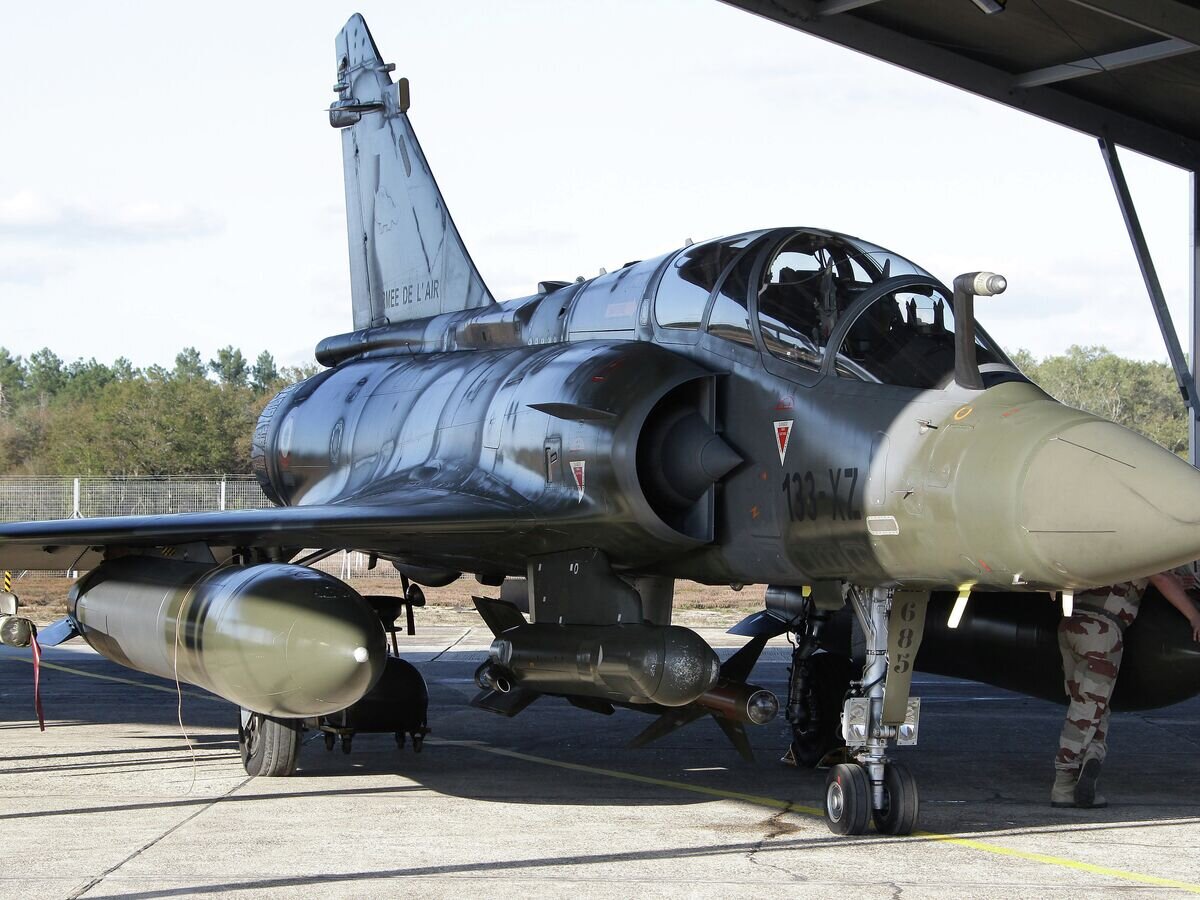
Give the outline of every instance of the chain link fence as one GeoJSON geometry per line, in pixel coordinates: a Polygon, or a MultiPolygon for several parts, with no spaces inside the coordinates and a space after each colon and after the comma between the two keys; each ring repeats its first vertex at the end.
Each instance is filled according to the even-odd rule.
{"type": "MultiPolygon", "coordinates": [[[[0,477],[0,523],[53,519],[165,514],[221,510],[262,509],[272,507],[254,476],[240,475],[123,477],[0,477]]],[[[369,559],[367,554],[343,551],[322,561],[314,566],[346,580],[366,576],[399,578],[399,574],[389,565],[381,563],[373,570],[368,570],[369,559]]]]}

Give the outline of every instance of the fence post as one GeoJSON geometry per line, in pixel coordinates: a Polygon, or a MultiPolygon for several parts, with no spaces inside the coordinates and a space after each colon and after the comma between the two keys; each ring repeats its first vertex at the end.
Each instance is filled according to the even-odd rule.
{"type": "Polygon", "coordinates": [[[73,510],[71,518],[82,518],[80,506],[81,488],[81,481],[79,477],[73,478],[73,510]]]}
{"type": "Polygon", "coordinates": [[[223,475],[220,482],[219,499],[219,510],[224,511],[226,510],[226,476],[223,475]]]}

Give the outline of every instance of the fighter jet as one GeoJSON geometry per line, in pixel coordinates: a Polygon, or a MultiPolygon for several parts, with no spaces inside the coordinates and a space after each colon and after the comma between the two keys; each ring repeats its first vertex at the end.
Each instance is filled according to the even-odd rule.
{"type": "MultiPolygon", "coordinates": [[[[1200,473],[1158,446],[1114,424],[1058,403],[1028,380],[975,320],[974,300],[1004,291],[1003,276],[972,271],[945,283],[915,263],[865,240],[819,228],[768,228],[686,245],[587,280],[541,282],[533,295],[497,302],[472,261],[413,131],[407,80],[394,81],[362,17],[353,16],[336,39],[336,86],[328,118],[343,140],[353,328],[317,345],[321,373],[283,390],[265,409],[253,435],[253,467],[274,509],[21,523],[0,526],[0,566],[86,570],[70,592],[68,618],[41,633],[45,645],[78,636],[118,664],[201,686],[239,706],[242,755],[250,774],[287,775],[294,767],[302,727],[320,727],[331,741],[381,716],[418,740],[424,735],[425,683],[386,647],[397,616],[422,602],[421,591],[472,573],[481,585],[477,608],[496,638],[479,673],[475,706],[512,716],[547,694],[602,713],[624,706],[657,715],[643,741],[710,714],[745,753],[747,725],[771,720],[779,703],[748,681],[757,655],[771,635],[793,632],[797,643],[786,705],[796,761],[809,765],[839,741],[849,759],[830,770],[825,804],[830,827],[839,833],[910,833],[919,814],[916,782],[888,748],[917,741],[920,709],[909,685],[929,616],[933,668],[991,678],[1045,640],[1075,591],[1158,572],[1200,557],[1200,473]],[[675,580],[766,587],[766,607],[736,628],[753,639],[724,666],[700,635],[671,623],[675,580]],[[411,584],[404,598],[365,598],[311,564],[343,548],[396,567],[411,584]]],[[[1055,674],[1032,666],[1018,689],[1051,694],[1055,674]]],[[[1147,643],[1138,669],[1155,667],[1174,642],[1147,643]]],[[[18,616],[9,615],[10,642],[21,643],[18,616]]],[[[1179,696],[1139,696],[1149,705],[1179,696]]]]}

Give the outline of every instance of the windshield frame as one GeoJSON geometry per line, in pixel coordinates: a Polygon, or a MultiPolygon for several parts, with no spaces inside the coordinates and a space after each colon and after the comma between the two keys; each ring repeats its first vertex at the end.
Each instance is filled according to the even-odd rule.
{"type": "MultiPolygon", "coordinates": [[[[932,275],[905,274],[877,282],[853,303],[841,316],[827,343],[833,350],[826,353],[822,361],[821,376],[843,377],[837,374],[839,353],[848,332],[868,308],[885,295],[912,286],[930,286],[942,293],[948,303],[953,304],[953,291],[932,275]]],[[[844,380],[880,385],[915,392],[926,390],[944,390],[955,383],[953,368],[936,388],[920,388],[884,382],[873,376],[852,360],[847,360],[847,368],[863,372],[866,377],[846,376],[844,380]]],[[[1012,360],[1001,345],[992,338],[976,319],[975,325],[976,341],[983,340],[1021,380],[1028,380],[1012,360]]],[[[988,367],[994,369],[994,363],[988,367]]]]}
{"type": "Polygon", "coordinates": [[[762,257],[759,261],[755,287],[752,291],[751,304],[752,325],[762,364],[767,371],[796,383],[812,386],[826,376],[827,351],[844,319],[855,314],[859,300],[873,293],[877,286],[887,280],[880,277],[887,259],[894,260],[894,266],[903,268],[905,275],[892,277],[926,277],[936,282],[934,276],[899,254],[853,236],[823,228],[793,226],[770,229],[762,257]],[[778,258],[794,241],[803,236],[839,243],[848,262],[859,267],[868,277],[877,278],[841,310],[826,342],[820,346],[821,359],[813,363],[788,358],[771,350],[762,323],[762,295],[768,284],[767,279],[778,258]]]}

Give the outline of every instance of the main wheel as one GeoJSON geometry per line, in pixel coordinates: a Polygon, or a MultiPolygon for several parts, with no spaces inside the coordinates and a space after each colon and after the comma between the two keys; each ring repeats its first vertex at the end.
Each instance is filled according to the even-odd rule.
{"type": "Polygon", "coordinates": [[[907,768],[902,764],[893,762],[886,765],[884,779],[884,808],[874,811],[874,819],[877,830],[881,833],[892,835],[908,835],[913,831],[919,811],[919,797],[915,780],[907,768]]]}
{"type": "Polygon", "coordinates": [[[239,747],[244,768],[248,775],[255,776],[280,777],[292,774],[296,767],[301,738],[302,720],[277,719],[242,709],[239,725],[239,747]]]}
{"type": "Polygon", "coordinates": [[[826,780],[825,813],[828,826],[834,833],[846,835],[864,834],[871,819],[871,785],[865,769],[857,763],[842,763],[832,768],[826,780]]]}

